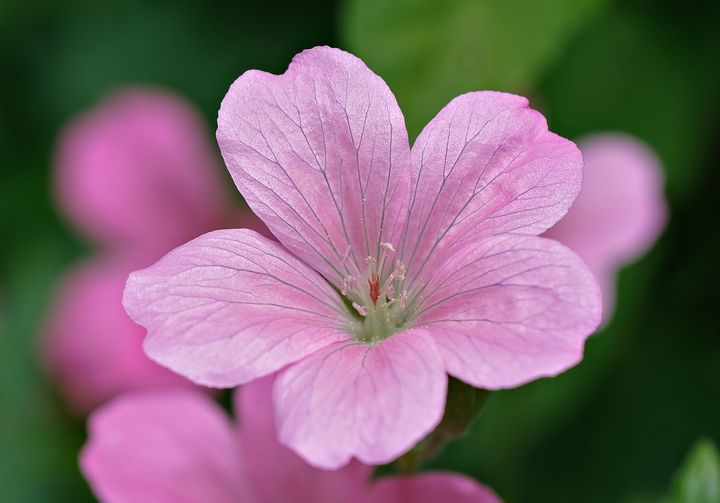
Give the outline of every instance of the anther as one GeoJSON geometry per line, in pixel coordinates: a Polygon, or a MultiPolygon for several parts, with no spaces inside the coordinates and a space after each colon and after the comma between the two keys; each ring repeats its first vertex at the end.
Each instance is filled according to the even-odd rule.
{"type": "Polygon", "coordinates": [[[407,290],[403,290],[400,297],[400,304],[401,308],[405,308],[407,304],[408,297],[408,293],[407,290]]]}
{"type": "Polygon", "coordinates": [[[344,278],[342,283],[341,292],[343,295],[347,295],[348,291],[353,287],[355,282],[355,278],[353,276],[349,275],[344,278]]]}
{"type": "Polygon", "coordinates": [[[367,316],[367,310],[361,305],[355,302],[353,302],[352,305],[361,316],[367,316]]]}
{"type": "Polygon", "coordinates": [[[398,261],[395,268],[391,274],[392,278],[399,279],[401,280],[405,279],[405,274],[406,270],[405,265],[401,262],[398,261]]]}

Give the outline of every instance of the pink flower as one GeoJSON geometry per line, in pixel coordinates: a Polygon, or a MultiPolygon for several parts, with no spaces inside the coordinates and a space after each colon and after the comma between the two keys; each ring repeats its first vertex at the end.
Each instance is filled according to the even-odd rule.
{"type": "Polygon", "coordinates": [[[166,91],[143,88],[129,88],[115,94],[84,115],[74,120],[62,134],[57,148],[55,185],[60,206],[72,223],[90,238],[104,245],[136,251],[149,249],[154,253],[162,253],[214,227],[225,217],[228,207],[217,168],[216,158],[207,140],[203,121],[192,107],[180,98],[166,91]]]}
{"type": "Polygon", "coordinates": [[[157,90],[136,88],[118,93],[70,124],[60,137],[56,166],[56,187],[61,209],[79,229],[102,246],[101,256],[71,270],[58,288],[42,342],[46,364],[66,398],[77,411],[88,411],[120,392],[137,389],[188,386],[189,382],[151,361],[142,351],[143,329],[129,319],[121,304],[123,287],[129,272],[151,263],[169,249],[204,232],[220,226],[228,208],[216,170],[217,161],[206,140],[202,121],[188,104],[172,94],[157,90]]]}
{"type": "Polygon", "coordinates": [[[598,279],[603,294],[604,318],[609,320],[614,304],[614,287],[616,271],[622,266],[638,258],[650,248],[665,227],[668,210],[663,195],[662,169],[656,156],[646,145],[629,136],[616,134],[600,134],[586,137],[580,144],[584,159],[584,178],[582,191],[565,217],[544,235],[562,242],[583,258],[598,279]]]}
{"type": "Polygon", "coordinates": [[[427,503],[441,501],[452,503],[501,503],[494,493],[468,477],[447,473],[428,473],[412,477],[389,476],[376,482],[370,482],[371,467],[354,462],[337,471],[326,471],[311,467],[277,441],[274,434],[270,396],[270,378],[242,387],[235,395],[239,426],[233,426],[220,408],[203,394],[190,391],[145,392],[123,396],[95,412],[90,420],[90,438],[81,455],[81,467],[99,499],[106,503],[131,503],[145,501],[168,503],[291,503],[295,502],[332,503],[343,501],[350,503],[427,503]]]}
{"type": "Polygon", "coordinates": [[[584,342],[600,321],[600,293],[591,273],[577,256],[557,242],[536,236],[562,218],[581,188],[582,158],[574,144],[547,131],[546,121],[522,97],[494,92],[473,92],[454,99],[428,125],[410,150],[402,115],[388,86],[353,55],[323,46],[297,55],[285,74],[278,76],[256,71],[246,72],[233,84],[221,106],[217,137],[227,165],[243,197],[279,240],[278,244],[245,229],[209,233],[173,251],[153,266],[130,275],[123,300],[129,314],[149,331],[144,345],[147,355],[195,381],[208,386],[231,387],[280,371],[274,387],[275,416],[280,440],[316,466],[334,469],[354,457],[371,464],[388,462],[412,446],[436,426],[443,413],[448,373],[475,386],[493,389],[510,387],[563,371],[581,360],[584,342]]]}

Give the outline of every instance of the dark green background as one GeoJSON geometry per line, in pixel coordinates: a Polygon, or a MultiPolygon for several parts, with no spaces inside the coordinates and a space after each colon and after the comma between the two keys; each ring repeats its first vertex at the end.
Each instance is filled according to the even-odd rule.
{"type": "Polygon", "coordinates": [[[65,268],[93,251],[58,215],[52,203],[49,178],[56,135],[64,123],[121,84],[160,84],[180,92],[203,111],[211,135],[218,105],[234,77],[250,67],[281,73],[295,53],[317,44],[336,45],[354,51],[389,81],[406,113],[411,132],[416,132],[437,108],[458,92],[488,86],[526,93],[547,116],[553,130],[572,139],[591,132],[618,130],[634,134],[653,145],[664,161],[672,215],[668,229],[652,252],[620,274],[617,312],[610,326],[588,342],[584,363],[559,377],[493,395],[469,436],[452,444],[431,466],[468,472],[495,488],[510,503],[555,503],[647,501],[662,493],[693,442],[701,435],[720,440],[720,273],[718,192],[720,181],[720,6],[717,2],[592,1],[576,16],[577,1],[550,0],[536,16],[538,2],[513,0],[511,12],[488,0],[465,12],[462,0],[420,2],[426,11],[417,15],[406,0],[379,7],[357,1],[169,2],[21,1],[0,1],[0,502],[72,502],[93,501],[76,467],[76,455],[84,439],[83,421],[69,416],[36,362],[36,339],[53,285],[65,268]],[[529,52],[534,36],[548,37],[541,51],[529,52]],[[444,16],[454,8],[463,16],[444,16]]]}

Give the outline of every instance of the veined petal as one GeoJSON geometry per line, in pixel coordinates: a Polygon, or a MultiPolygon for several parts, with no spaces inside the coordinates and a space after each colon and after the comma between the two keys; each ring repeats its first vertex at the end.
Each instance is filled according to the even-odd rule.
{"type": "Polygon", "coordinates": [[[488,239],[465,251],[447,259],[445,265],[432,280],[432,290],[427,290],[415,323],[426,328],[432,335],[443,356],[448,373],[475,386],[490,389],[513,387],[543,376],[556,375],[577,363],[582,357],[584,342],[597,326],[601,315],[601,304],[599,288],[592,274],[578,256],[559,243],[545,238],[505,235],[488,239]]]}
{"type": "Polygon", "coordinates": [[[520,234],[537,235],[551,226],[565,214],[580,190],[582,177],[582,162],[580,152],[573,143],[549,132],[544,116],[528,107],[528,100],[522,97],[498,92],[473,92],[455,98],[425,127],[412,148],[414,179],[405,239],[400,254],[407,267],[410,285],[421,283],[452,249],[468,246],[484,237],[510,232],[520,234]]]}
{"type": "Polygon", "coordinates": [[[433,341],[424,330],[414,329],[395,335],[376,345],[338,343],[330,346],[283,371],[275,384],[274,399],[280,441],[292,448],[309,462],[323,468],[336,468],[348,462],[353,456],[368,464],[386,463],[408,450],[434,428],[442,417],[447,385],[447,378],[441,358],[433,341]]]}
{"type": "Polygon", "coordinates": [[[346,500],[348,495],[367,491],[372,467],[354,461],[338,470],[321,470],[310,465],[289,449],[278,442],[273,413],[272,397],[273,377],[266,377],[244,385],[235,393],[235,410],[240,423],[239,436],[244,458],[250,460],[247,469],[255,491],[264,503],[282,503],[296,501],[302,496],[303,501],[318,503],[333,503],[346,500]]]}
{"type": "Polygon", "coordinates": [[[503,503],[493,491],[467,476],[449,473],[422,473],[414,476],[395,476],[383,478],[378,481],[366,501],[374,503],[435,503],[439,502],[456,503],[503,503]]]}
{"type": "Polygon", "coordinates": [[[149,329],[144,348],[151,358],[198,383],[210,386],[232,387],[273,372],[334,342],[349,337],[341,332],[339,310],[344,309],[337,293],[316,273],[286,251],[277,243],[247,229],[211,232],[175,249],[151,267],[131,274],[127,284],[123,301],[127,311],[134,320],[149,329]]]}
{"type": "Polygon", "coordinates": [[[143,329],[133,322],[122,308],[122,298],[125,282],[130,271],[149,262],[127,257],[112,257],[83,264],[69,272],[60,285],[45,328],[42,347],[44,359],[50,372],[64,396],[77,412],[88,412],[118,394],[135,390],[194,386],[190,382],[149,359],[142,351],[143,329]]]}
{"type": "Polygon", "coordinates": [[[223,101],[219,114],[217,137],[223,156],[236,184],[250,206],[284,245],[338,286],[352,269],[348,269],[348,260],[361,269],[367,256],[380,256],[380,242],[397,242],[401,232],[410,187],[409,146],[403,118],[395,99],[385,83],[354,56],[337,49],[318,47],[296,55],[285,74],[276,75],[250,70],[236,80],[223,101]]]}
{"type": "Polygon", "coordinates": [[[602,286],[604,301],[604,315],[606,319],[610,315],[614,302],[614,276],[620,266],[642,255],[652,246],[666,224],[668,210],[663,195],[663,172],[658,159],[648,146],[630,136],[615,134],[601,134],[588,137],[580,141],[585,167],[582,191],[565,217],[544,235],[563,243],[580,255],[595,274],[602,286]]]}
{"type": "Polygon", "coordinates": [[[92,238],[115,246],[165,251],[220,225],[228,202],[222,189],[216,158],[211,150],[202,120],[190,105],[170,92],[149,88],[129,88],[117,93],[69,125],[61,137],[57,151],[56,185],[61,207],[72,221],[92,238]]]}
{"type": "Polygon", "coordinates": [[[146,501],[161,503],[204,503],[210,501],[220,503],[254,502],[235,441],[235,433],[222,410],[208,398],[200,393],[188,391],[167,391],[138,393],[124,395],[95,412],[90,418],[89,439],[82,452],[80,462],[82,470],[99,499],[106,503],[132,503],[146,501]]]}

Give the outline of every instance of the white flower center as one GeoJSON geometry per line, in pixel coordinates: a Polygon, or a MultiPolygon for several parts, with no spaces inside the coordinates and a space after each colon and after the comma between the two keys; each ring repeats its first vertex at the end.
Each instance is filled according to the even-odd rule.
{"type": "Polygon", "coordinates": [[[352,307],[348,328],[358,342],[370,344],[381,341],[406,328],[413,310],[408,301],[408,292],[403,288],[405,280],[405,265],[397,260],[392,271],[383,278],[383,272],[390,255],[396,251],[392,243],[381,243],[382,251],[379,260],[370,256],[365,259],[365,266],[363,272],[357,267],[343,280],[341,293],[352,307]]]}

